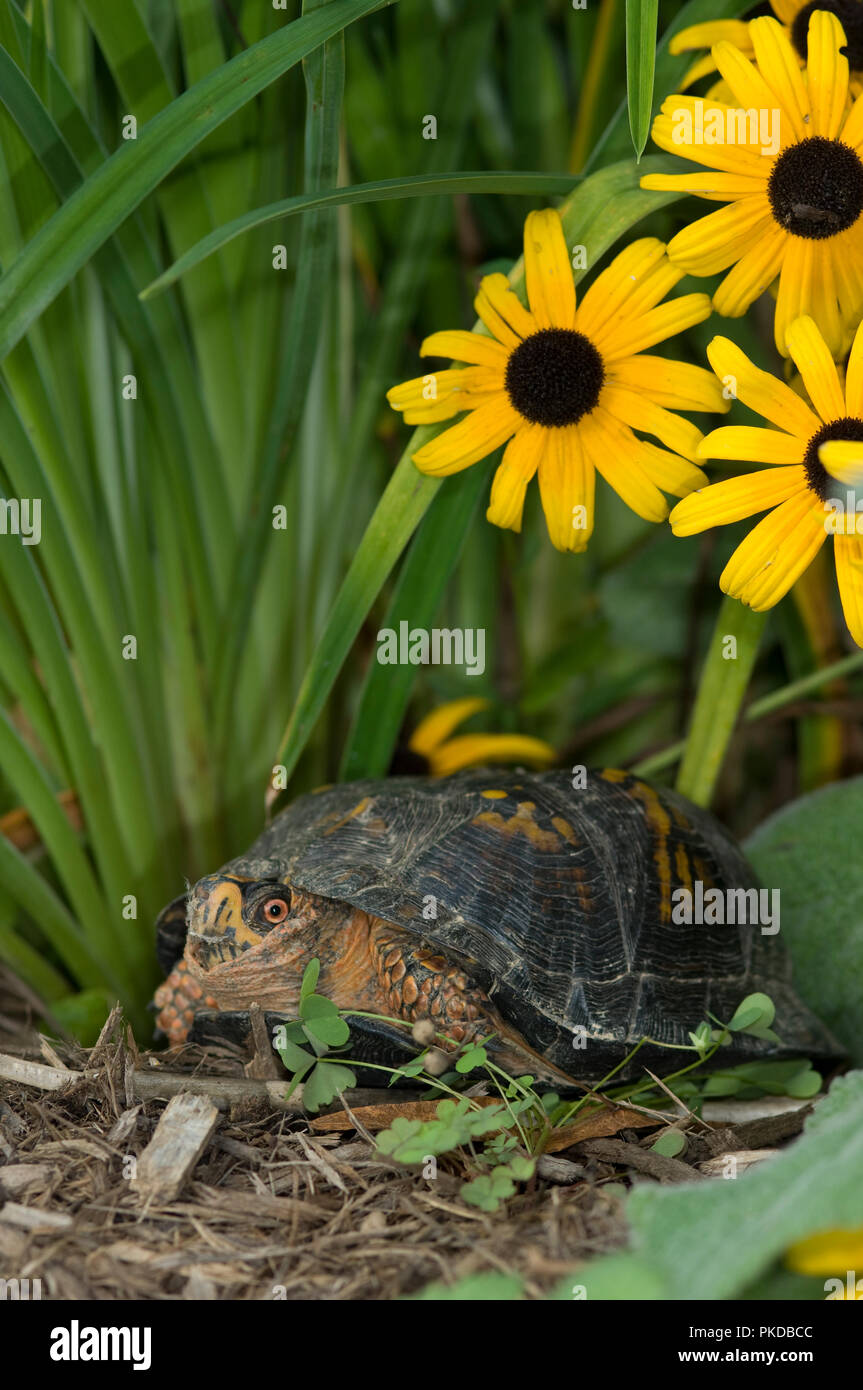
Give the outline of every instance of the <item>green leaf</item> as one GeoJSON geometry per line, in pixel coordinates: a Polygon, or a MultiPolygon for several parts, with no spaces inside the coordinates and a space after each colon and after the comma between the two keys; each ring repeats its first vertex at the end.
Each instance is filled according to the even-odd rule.
{"type": "Polygon", "coordinates": [[[411,1296],[411,1301],[522,1301],[525,1297],[523,1279],[518,1275],[493,1271],[466,1276],[450,1286],[437,1282],[428,1285],[420,1292],[411,1296]]]}
{"type": "MultiPolygon", "coordinates": [[[[645,1262],[671,1299],[714,1300],[735,1297],[792,1244],[818,1231],[834,1228],[855,1229],[863,1224],[863,1071],[839,1078],[808,1120],[803,1135],[785,1151],[738,1180],[677,1186],[640,1185],[633,1190],[626,1207],[634,1256],[645,1262]]],[[[590,1287],[590,1264],[580,1278],[590,1287]]]]}
{"type": "Polygon", "coordinates": [[[650,132],[657,39],[658,0],[626,0],[626,31],[627,95],[630,129],[637,159],[641,158],[650,132]]]}
{"type": "Polygon", "coordinates": [[[313,1113],[331,1102],[345,1090],[356,1086],[356,1076],[350,1068],[319,1060],[303,1084],[303,1104],[305,1109],[313,1113]]]}
{"type": "Polygon", "coordinates": [[[212,72],[141,127],[137,140],[127,142],[85,181],[29,243],[0,281],[0,358],[5,357],[49,303],[124,220],[179,162],[215,129],[269,85],[347,25],[378,8],[381,0],[335,0],[320,10],[286,25],[212,72]]]}
{"type": "Polygon", "coordinates": [[[300,990],[300,1004],[301,1006],[308,997],[314,994],[315,989],[320,973],[321,963],[318,958],[313,958],[306,967],[303,974],[300,990]]]}
{"type": "Polygon", "coordinates": [[[318,1041],[332,1047],[340,1047],[350,1039],[350,1030],[346,1022],[336,1013],[334,1016],[328,1015],[307,1018],[305,1024],[305,1031],[318,1041]]]}
{"type": "MultiPolygon", "coordinates": [[[[480,465],[465,471],[434,497],[405,558],[387,613],[381,621],[381,629],[388,628],[398,633],[400,622],[407,621],[411,628],[431,628],[444,591],[457,563],[475,516],[480,496],[488,487],[489,469],[480,465]]],[[[340,772],[341,780],[386,776],[396,744],[410,694],[419,669],[408,664],[393,666],[371,661],[353,727],[347,740],[340,772]]]]}
{"type": "Polygon", "coordinates": [[[476,1068],[484,1065],[488,1060],[488,1055],[484,1047],[473,1047],[464,1052],[455,1063],[455,1070],[461,1074],[468,1073],[476,1068]]]}
{"type": "Polygon", "coordinates": [[[733,1032],[753,1032],[753,1025],[759,1029],[769,1029],[775,1018],[775,1006],[769,996],[759,991],[745,997],[738,1006],[732,1018],[725,1026],[733,1032]]]}
{"type": "MultiPolygon", "coordinates": [[[[72,994],[51,1003],[51,1016],[58,1023],[82,1046],[93,1046],[115,1001],[103,990],[87,990],[72,994]]],[[[50,1020],[44,1025],[49,1034],[53,1031],[50,1020]]]]}
{"type": "Polygon", "coordinates": [[[754,666],[760,639],[766,620],[766,614],[757,612],[726,595],[722,602],[711,642],[700,678],[694,710],[676,785],[676,789],[700,806],[709,804],[754,666]]]}
{"type": "Polygon", "coordinates": [[[664,1156],[673,1157],[681,1153],[686,1148],[686,1138],[679,1130],[668,1129],[655,1140],[651,1147],[653,1151],[664,1156]]]}
{"type": "Polygon", "coordinates": [[[764,823],[748,840],[746,850],[763,884],[780,891],[781,933],[794,963],[795,985],[801,997],[836,1035],[857,1064],[863,1063],[863,860],[863,776],[820,789],[788,805],[764,823]]]}
{"type": "Polygon", "coordinates": [[[315,1058],[302,1048],[286,1037],[278,1038],[276,1049],[286,1068],[293,1073],[302,1074],[315,1063],[315,1058]]]}
{"type": "Polygon", "coordinates": [[[376,203],[405,198],[463,194],[526,194],[536,198],[569,192],[577,180],[571,173],[551,174],[536,172],[465,171],[447,175],[427,174],[374,181],[357,185],[348,185],[323,193],[295,196],[251,211],[218,228],[187,251],[140,293],[140,297],[145,300],[159,294],[203,260],[237,237],[254,228],[288,217],[329,207],[376,203]]]}

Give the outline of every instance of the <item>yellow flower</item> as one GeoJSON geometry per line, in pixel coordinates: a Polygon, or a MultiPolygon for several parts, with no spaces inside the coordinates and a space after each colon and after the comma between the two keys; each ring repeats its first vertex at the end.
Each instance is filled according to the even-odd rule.
{"type": "Polygon", "coordinates": [[[654,123],[653,138],[663,148],[707,166],[709,171],[682,175],[648,175],[641,180],[644,188],[690,192],[727,206],[687,226],[668,243],[669,258],[688,272],[706,277],[733,266],[714,294],[714,306],[723,316],[738,317],[779,277],[774,328],[777,347],[785,354],[788,325],[803,314],[815,319],[834,356],[839,356],[863,313],[863,95],[848,109],[849,63],[840,51],[846,38],[835,16],[819,10],[809,18],[808,69],[801,73],[783,27],[773,18],[756,19],[749,24],[756,66],[731,44],[722,41],[713,50],[714,59],[740,107],[712,103],[708,110],[725,129],[725,143],[700,143],[697,137],[707,109],[701,99],[679,95],[668,97],[654,123]],[[765,131],[740,118],[747,110],[762,115],[779,111],[779,137],[775,154],[764,142],[765,131]]]}
{"type": "Polygon", "coordinates": [[[663,243],[649,237],[632,243],[596,278],[579,305],[559,214],[548,209],[528,215],[524,235],[525,279],[530,308],[525,308],[502,273],[484,277],[474,304],[488,333],[459,331],[436,332],[422,343],[422,356],[447,357],[470,365],[410,380],[388,391],[389,403],[414,425],[446,420],[466,410],[467,417],[420,448],[412,458],[422,472],[440,477],[465,469],[509,441],[494,479],[487,519],[500,527],[520,530],[527,485],[536,473],[551,541],[561,551],[584,551],[593,528],[595,471],[599,472],[635,513],[652,522],[664,521],[669,508],[662,491],[681,497],[706,480],[691,461],[702,435],[693,424],[670,412],[674,410],[726,410],[718,385],[705,368],[644,354],[644,350],[709,317],[711,300],[702,293],[660,302],[685,273],[669,263],[663,243]],[[633,429],[655,436],[666,448],[636,438],[633,429]]]}
{"type": "Polygon", "coordinates": [[[516,734],[494,734],[480,733],[451,737],[454,730],[471,716],[491,703],[486,699],[477,697],[457,700],[440,705],[420,722],[409,741],[409,750],[425,763],[431,776],[446,777],[467,767],[516,763],[540,768],[550,766],[556,757],[553,748],[540,739],[516,734]]]}
{"type": "Polygon", "coordinates": [[[817,1276],[823,1275],[844,1281],[845,1286],[841,1294],[837,1293],[835,1297],[863,1300],[863,1227],[850,1230],[829,1230],[807,1238],[795,1244],[786,1253],[786,1263],[790,1269],[800,1274],[817,1276]],[[852,1273],[852,1280],[848,1281],[847,1274],[852,1273]],[[855,1291],[849,1292],[853,1284],[855,1291]]]}
{"type": "MultiPolygon", "coordinates": [[[[863,88],[863,0],[770,0],[771,7],[779,20],[801,66],[805,66],[807,55],[808,26],[811,13],[817,9],[833,13],[840,22],[847,36],[847,46],[851,75],[851,87],[856,96],[863,88]]],[[[671,38],[668,49],[674,55],[699,49],[711,49],[720,42],[727,41],[735,45],[748,57],[753,56],[754,50],[747,23],[742,20],[720,20],[707,22],[685,28],[671,38]]],[[[712,56],[708,54],[698,60],[687,73],[682,85],[683,90],[717,68],[712,56]]]]}
{"type": "Polygon", "coordinates": [[[846,372],[844,390],[827,346],[812,318],[800,317],[787,330],[788,347],[814,409],[787,385],[755,367],[735,345],[722,336],[712,340],[707,354],[719,378],[734,382],[737,397],[777,428],[730,427],[715,430],[705,437],[698,451],[701,457],[761,462],[776,466],[717,483],[691,495],[675,507],[669,520],[676,535],[689,535],[771,509],[735,550],[720,579],[722,590],[760,612],[773,606],[785,595],[816,555],[828,534],[834,534],[834,555],[845,618],[855,642],[863,647],[863,512],[858,523],[852,497],[846,498],[836,484],[860,480],[863,463],[863,324],[857,330],[846,372]]]}

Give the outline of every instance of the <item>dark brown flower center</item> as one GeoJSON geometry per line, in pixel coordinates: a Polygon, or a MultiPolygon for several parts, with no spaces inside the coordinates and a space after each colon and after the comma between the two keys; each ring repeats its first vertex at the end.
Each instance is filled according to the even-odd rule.
{"type": "Polygon", "coordinates": [[[830,475],[818,457],[818,448],[829,440],[839,440],[863,443],[863,419],[855,417],[844,417],[824,425],[809,441],[803,461],[806,472],[808,486],[818,497],[820,501],[825,502],[833,495],[838,485],[837,480],[830,475]]]}
{"type": "Polygon", "coordinates": [[[830,238],[852,226],[863,211],[863,163],[854,149],[840,141],[814,136],[788,147],[776,160],[768,182],[768,195],[774,219],[795,236],[817,240],[830,238]]]}
{"type": "Polygon", "coordinates": [[[832,13],[839,19],[848,41],[843,51],[847,57],[852,71],[863,70],[863,4],[858,0],[814,0],[808,3],[798,12],[791,26],[791,36],[794,47],[804,62],[808,57],[808,30],[810,17],[815,10],[824,10],[832,13]]]}
{"type": "Polygon", "coordinates": [[[512,405],[527,421],[549,427],[558,427],[574,424],[597,405],[605,374],[602,357],[591,341],[581,333],[570,329],[551,328],[540,330],[523,340],[511,353],[506,367],[505,384],[512,405]]]}

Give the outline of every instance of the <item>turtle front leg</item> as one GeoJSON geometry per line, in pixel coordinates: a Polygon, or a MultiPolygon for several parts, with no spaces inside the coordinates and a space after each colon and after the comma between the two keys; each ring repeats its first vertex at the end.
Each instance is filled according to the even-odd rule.
{"type": "Polygon", "coordinates": [[[200,983],[190,973],[185,961],[181,959],[155,993],[153,1002],[158,1010],[156,1021],[157,1026],[166,1036],[171,1046],[176,1047],[182,1045],[186,1040],[196,1012],[201,1009],[218,1009],[218,1003],[205,993],[200,983]]]}
{"type": "Polygon", "coordinates": [[[459,966],[452,964],[432,948],[424,947],[409,934],[382,922],[373,927],[371,939],[372,955],[379,982],[393,1016],[411,1023],[430,1018],[437,1029],[459,1043],[469,1042],[477,1035],[497,1027],[493,1008],[488,997],[459,966]]]}

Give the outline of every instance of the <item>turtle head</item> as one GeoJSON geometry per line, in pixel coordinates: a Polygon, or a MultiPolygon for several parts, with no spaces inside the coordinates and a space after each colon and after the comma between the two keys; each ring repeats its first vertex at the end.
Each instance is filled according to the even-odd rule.
{"type": "MultiPolygon", "coordinates": [[[[243,954],[260,946],[268,935],[292,917],[292,907],[296,910],[300,904],[288,885],[276,879],[246,879],[224,872],[201,878],[188,896],[186,956],[201,970],[207,971],[215,966],[238,958],[243,954]]],[[[304,924],[296,920],[293,927],[298,930],[304,924]]]]}

